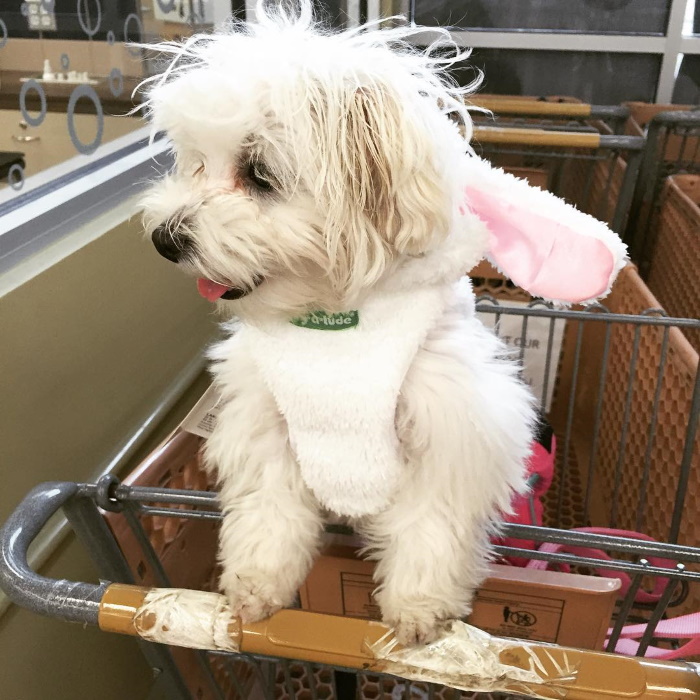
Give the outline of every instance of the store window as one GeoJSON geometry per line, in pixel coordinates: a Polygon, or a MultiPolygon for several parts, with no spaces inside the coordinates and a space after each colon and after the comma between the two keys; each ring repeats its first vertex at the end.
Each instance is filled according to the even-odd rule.
{"type": "Polygon", "coordinates": [[[475,66],[484,71],[483,92],[507,95],[551,95],[568,96],[593,104],[614,105],[624,101],[654,102],[662,57],[653,54],[596,52],[550,51],[480,48],[474,50],[467,67],[457,73],[461,82],[467,84],[473,78],[475,66]]]}
{"type": "Polygon", "coordinates": [[[671,4],[670,0],[579,0],[575,2],[568,0],[473,0],[469,2],[462,0],[415,0],[415,20],[417,24],[429,26],[446,26],[458,28],[481,29],[556,31],[599,33],[624,33],[664,35],[671,4]]]}
{"type": "Polygon", "coordinates": [[[22,193],[102,157],[142,136],[143,124],[137,115],[128,115],[136,103],[133,93],[137,85],[154,70],[145,50],[129,45],[185,36],[197,31],[207,30],[218,20],[224,19],[233,9],[229,0],[39,0],[25,0],[0,9],[0,174],[0,203],[12,194],[6,190],[22,193]]]}
{"type": "MultiPolygon", "coordinates": [[[[482,90],[498,94],[542,96],[555,94],[600,104],[617,104],[626,101],[697,104],[700,98],[700,1],[695,0],[490,0],[396,0],[390,3],[394,14],[403,14],[415,24],[447,27],[458,45],[474,49],[472,65],[484,69],[486,79],[482,90]]],[[[473,70],[462,70],[458,76],[463,83],[473,78],[473,70]]]]}
{"type": "MultiPolygon", "coordinates": [[[[34,266],[34,257],[79,230],[84,241],[96,234],[95,221],[135,214],[145,182],[165,172],[172,164],[165,138],[153,137],[137,110],[141,97],[136,89],[143,80],[161,71],[162,59],[147,46],[158,41],[184,39],[195,33],[209,32],[233,16],[243,19],[254,17],[255,0],[0,0],[0,278],[34,266]]],[[[359,0],[329,0],[318,7],[325,22],[341,28],[361,21],[359,0]]]]}
{"type": "MultiPolygon", "coordinates": [[[[682,57],[673,96],[673,102],[678,104],[695,105],[700,105],[700,49],[694,53],[687,53],[682,57]]],[[[689,15],[686,27],[686,34],[691,35],[695,42],[700,42],[700,2],[696,2],[694,9],[689,15]]]]}
{"type": "MultiPolygon", "coordinates": [[[[0,209],[13,196],[26,193],[147,137],[139,114],[128,114],[139,103],[134,91],[140,82],[158,69],[153,53],[133,45],[186,37],[197,32],[208,31],[231,16],[246,17],[246,0],[16,0],[6,0],[0,6],[0,209]]],[[[320,7],[325,20],[337,27],[347,26],[352,10],[344,0],[331,0],[320,7]]]]}

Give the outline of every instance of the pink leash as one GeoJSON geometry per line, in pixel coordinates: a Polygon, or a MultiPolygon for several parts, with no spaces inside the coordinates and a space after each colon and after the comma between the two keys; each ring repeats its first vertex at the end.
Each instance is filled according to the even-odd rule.
{"type": "MultiPolygon", "coordinates": [[[[645,656],[662,660],[671,660],[700,654],[700,613],[694,613],[660,621],[656,627],[653,637],[673,640],[687,640],[685,644],[676,649],[671,649],[649,646],[645,652],[645,656]]],[[[616,653],[635,656],[640,645],[638,641],[644,634],[647,624],[624,625],[615,648],[616,653]]],[[[603,551],[588,547],[549,543],[544,543],[538,548],[538,552],[549,553],[565,552],[579,556],[609,561],[611,557],[603,551]]],[[[650,536],[632,531],[592,527],[590,528],[577,528],[572,531],[605,535],[655,542],[650,536]]],[[[656,578],[651,592],[640,589],[636,592],[635,601],[641,603],[657,603],[668,581],[664,578],[656,578]]],[[[620,597],[624,597],[629,589],[632,582],[630,576],[623,572],[607,569],[603,566],[596,570],[601,576],[617,578],[621,581],[620,597]]],[[[670,560],[656,557],[648,557],[649,561],[653,566],[663,568],[675,568],[676,563],[670,560]]],[[[549,562],[538,560],[530,560],[525,568],[543,570],[548,568],[549,562]]],[[[568,564],[558,564],[559,569],[566,572],[570,571],[568,564]]],[[[608,635],[612,634],[612,629],[608,629],[608,635]]]]}

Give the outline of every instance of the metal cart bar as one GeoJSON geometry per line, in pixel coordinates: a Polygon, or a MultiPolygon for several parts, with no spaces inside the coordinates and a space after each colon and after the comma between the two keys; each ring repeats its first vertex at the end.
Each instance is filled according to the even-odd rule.
{"type": "MultiPolygon", "coordinates": [[[[90,532],[96,541],[86,543],[91,549],[117,547],[113,539],[100,538],[100,529],[106,527],[94,501],[100,487],[68,482],[47,482],[34,488],[11,515],[0,530],[0,587],[12,602],[33,612],[70,622],[97,625],[102,600],[110,584],[106,581],[96,584],[50,579],[40,575],[30,568],[27,557],[29,546],[51,517],[63,508],[73,528],[83,524],[82,530],[90,532]]],[[[163,674],[167,697],[173,700],[190,700],[190,695],[167,648],[160,645],[140,642],[141,649],[155,674],[163,674]]],[[[128,568],[115,566],[113,557],[104,559],[104,568],[110,568],[109,573],[127,581],[132,581],[128,568]]]]}
{"type": "Polygon", "coordinates": [[[27,559],[28,548],[50,517],[69,501],[80,493],[81,485],[65,482],[49,482],[34,488],[9,518],[0,532],[0,585],[13,602],[34,612],[68,621],[97,625],[100,602],[107,588],[106,584],[98,585],[51,579],[39,575],[30,568],[27,559]]]}
{"type": "Polygon", "coordinates": [[[630,113],[629,108],[624,106],[593,105],[584,103],[555,102],[533,99],[528,100],[515,97],[481,96],[475,95],[472,99],[468,99],[468,106],[477,107],[491,111],[497,115],[510,115],[540,117],[558,117],[580,119],[626,119],[630,113]]]}
{"type": "Polygon", "coordinates": [[[641,314],[630,314],[614,313],[607,311],[604,305],[598,304],[587,307],[583,310],[555,309],[544,306],[516,307],[511,307],[498,304],[497,300],[483,296],[478,299],[477,311],[498,315],[505,315],[559,319],[613,322],[638,326],[653,326],[687,328],[700,328],[700,319],[673,318],[665,315],[663,310],[657,309],[641,314]],[[650,315],[651,311],[659,314],[658,316],[650,315]]]}
{"type": "Polygon", "coordinates": [[[516,144],[558,147],[591,148],[595,149],[600,147],[602,136],[597,133],[590,132],[558,131],[512,127],[474,126],[474,139],[482,143],[497,144],[516,144]]]}
{"type": "Polygon", "coordinates": [[[568,131],[556,131],[545,129],[535,129],[515,127],[496,127],[476,125],[474,129],[474,138],[482,143],[497,144],[513,144],[539,146],[579,148],[592,148],[621,149],[628,151],[638,152],[642,151],[646,142],[644,136],[610,135],[590,132],[568,131]]]}
{"type": "Polygon", "coordinates": [[[700,107],[687,111],[673,111],[661,112],[657,114],[650,120],[650,124],[679,125],[689,127],[696,127],[700,121],[700,107]]]}
{"type": "MultiPolygon", "coordinates": [[[[630,554],[674,560],[680,558],[686,563],[700,564],[700,549],[682,545],[625,538],[615,536],[519,524],[509,523],[501,526],[505,536],[522,540],[531,540],[598,549],[613,550],[622,554],[630,554]]],[[[211,492],[181,490],[117,484],[114,490],[117,500],[138,503],[140,512],[150,515],[162,515],[177,518],[204,519],[219,519],[221,514],[217,507],[217,495],[211,492]],[[155,503],[164,504],[199,506],[203,505],[213,510],[170,508],[162,505],[156,509],[142,504],[155,503]]],[[[539,552],[502,547],[495,547],[499,554],[536,558],[562,563],[583,563],[581,556],[570,557],[558,553],[549,555],[539,552]]],[[[645,566],[645,572],[679,579],[700,581],[700,572],[690,571],[683,572],[645,566]]],[[[627,561],[620,561],[619,569],[632,573],[637,565],[627,561]]],[[[615,568],[615,562],[606,562],[606,567],[615,568]]]]}

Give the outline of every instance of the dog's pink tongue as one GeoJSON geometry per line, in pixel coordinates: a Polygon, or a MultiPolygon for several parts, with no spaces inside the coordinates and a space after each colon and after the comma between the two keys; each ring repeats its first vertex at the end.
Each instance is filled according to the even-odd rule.
{"type": "Polygon", "coordinates": [[[200,295],[211,302],[217,301],[229,288],[225,286],[204,278],[197,278],[197,288],[200,295]]]}

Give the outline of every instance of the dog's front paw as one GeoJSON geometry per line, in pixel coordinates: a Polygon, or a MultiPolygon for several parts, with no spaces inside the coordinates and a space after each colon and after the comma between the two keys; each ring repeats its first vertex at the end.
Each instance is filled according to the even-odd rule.
{"type": "Polygon", "coordinates": [[[407,646],[423,645],[435,641],[445,629],[446,621],[424,610],[404,610],[393,619],[385,619],[385,623],[394,629],[396,637],[400,644],[407,646]]]}
{"type": "Polygon", "coordinates": [[[232,614],[241,618],[243,623],[256,622],[267,618],[280,609],[293,602],[274,585],[273,576],[261,573],[256,575],[234,575],[227,581],[222,581],[222,587],[231,607],[232,614]]]}

